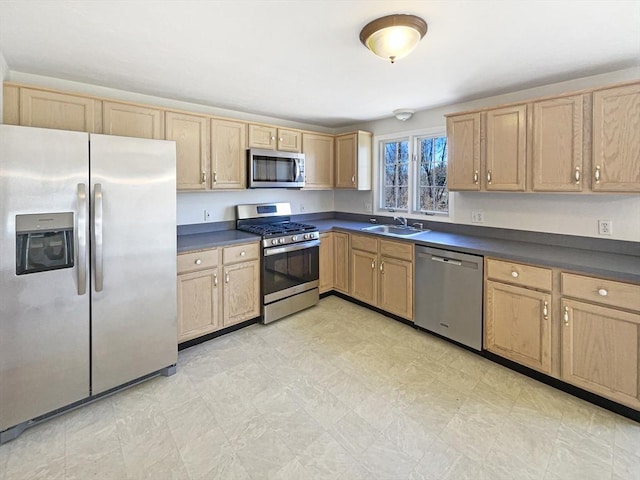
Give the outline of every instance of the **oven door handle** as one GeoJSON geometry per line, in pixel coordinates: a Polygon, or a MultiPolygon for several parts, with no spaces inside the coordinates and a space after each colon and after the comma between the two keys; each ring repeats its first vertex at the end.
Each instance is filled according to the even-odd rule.
{"type": "Polygon", "coordinates": [[[313,240],[311,241],[303,242],[295,244],[278,247],[272,247],[264,249],[263,254],[265,257],[294,251],[306,249],[307,248],[316,247],[320,245],[320,240],[313,240]]]}

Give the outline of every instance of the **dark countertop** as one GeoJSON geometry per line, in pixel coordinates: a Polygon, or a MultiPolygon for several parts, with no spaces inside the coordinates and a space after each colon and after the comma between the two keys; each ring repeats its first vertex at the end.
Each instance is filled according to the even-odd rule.
{"type": "Polygon", "coordinates": [[[178,235],[177,240],[177,252],[180,253],[200,250],[230,245],[255,241],[256,242],[260,241],[261,237],[253,234],[237,230],[222,230],[210,232],[184,235],[178,235]]]}
{"type": "Polygon", "coordinates": [[[522,262],[559,268],[632,282],[640,284],[640,257],[557,246],[551,246],[534,243],[506,240],[433,231],[428,231],[408,238],[363,232],[361,228],[373,226],[372,224],[334,219],[314,221],[321,232],[339,230],[368,235],[384,236],[395,241],[405,241],[425,246],[522,262]]]}
{"type": "MultiPolygon", "coordinates": [[[[640,283],[640,256],[609,253],[560,246],[451,233],[432,230],[410,237],[402,237],[364,232],[362,228],[371,226],[373,224],[332,218],[312,221],[323,232],[336,230],[388,238],[397,241],[404,241],[425,246],[546,266],[553,267],[636,283],[640,283]]],[[[218,231],[177,236],[178,253],[261,240],[259,236],[235,230],[218,231]]]]}

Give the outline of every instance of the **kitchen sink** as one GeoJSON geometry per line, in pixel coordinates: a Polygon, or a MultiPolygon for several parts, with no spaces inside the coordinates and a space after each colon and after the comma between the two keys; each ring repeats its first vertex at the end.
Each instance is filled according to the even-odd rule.
{"type": "Polygon", "coordinates": [[[361,229],[362,231],[399,236],[412,236],[420,234],[429,230],[421,230],[411,227],[407,226],[395,225],[374,225],[376,226],[365,227],[361,229]]]}

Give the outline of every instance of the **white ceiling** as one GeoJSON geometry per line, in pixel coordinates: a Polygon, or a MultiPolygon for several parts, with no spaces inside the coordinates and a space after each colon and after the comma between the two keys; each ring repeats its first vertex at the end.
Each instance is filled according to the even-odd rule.
{"type": "Polygon", "coordinates": [[[0,0],[0,49],[11,71],[38,74],[125,90],[332,127],[390,116],[398,108],[424,109],[598,73],[640,65],[640,0],[554,0],[381,1],[375,0],[199,0],[103,0],[81,1],[53,0],[0,0]],[[428,24],[428,34],[413,53],[393,65],[367,51],[359,42],[359,31],[370,20],[394,12],[420,15],[428,24]]]}

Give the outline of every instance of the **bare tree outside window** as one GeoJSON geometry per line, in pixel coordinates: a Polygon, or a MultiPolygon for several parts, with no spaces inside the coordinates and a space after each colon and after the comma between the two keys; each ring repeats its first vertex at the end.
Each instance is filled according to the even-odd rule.
{"type": "Polygon", "coordinates": [[[409,178],[409,142],[406,140],[402,141],[393,141],[384,143],[384,183],[383,188],[384,208],[396,210],[408,210],[409,178]]]}
{"type": "Polygon", "coordinates": [[[417,142],[418,156],[419,160],[418,165],[419,170],[418,177],[418,202],[417,209],[422,212],[448,213],[447,164],[447,139],[445,135],[439,137],[419,138],[417,142]]]}

